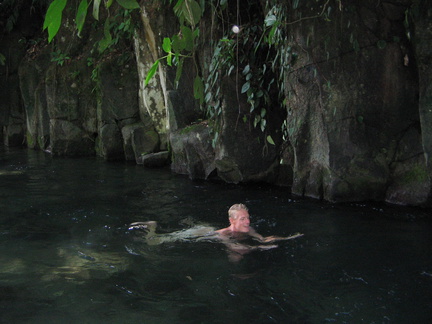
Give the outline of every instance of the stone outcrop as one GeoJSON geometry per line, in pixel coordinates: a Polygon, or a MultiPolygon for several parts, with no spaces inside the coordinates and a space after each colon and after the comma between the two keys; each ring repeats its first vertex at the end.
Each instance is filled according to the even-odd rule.
{"type": "MultiPolygon", "coordinates": [[[[8,95],[16,94],[8,100],[8,106],[2,109],[6,113],[2,123],[5,145],[26,145],[31,148],[46,150],[54,155],[69,156],[92,156],[97,155],[107,160],[138,160],[144,154],[166,150],[167,143],[165,134],[156,132],[154,121],[147,111],[140,108],[139,97],[139,76],[135,59],[135,53],[129,42],[120,42],[116,48],[112,48],[103,55],[94,55],[94,41],[100,38],[101,29],[86,28],[79,38],[74,31],[73,12],[68,11],[63,18],[64,23],[54,44],[48,44],[43,41],[27,49],[27,54],[20,62],[16,62],[16,74],[12,83],[6,87],[8,95]]],[[[21,58],[26,53],[21,49],[21,58]]],[[[38,34],[29,36],[38,37],[38,34]]]]}
{"type": "Polygon", "coordinates": [[[160,152],[147,154],[142,156],[141,161],[137,164],[141,164],[145,167],[152,168],[159,168],[164,167],[168,165],[170,160],[170,152],[168,151],[162,151],[160,152]]]}
{"type": "MultiPolygon", "coordinates": [[[[383,3],[379,10],[374,9],[375,1],[357,1],[339,10],[332,15],[332,23],[324,24],[319,20],[309,19],[290,26],[289,33],[296,36],[292,43],[298,57],[292,73],[286,75],[286,95],[291,97],[287,121],[294,152],[294,177],[292,191],[297,194],[333,201],[374,200],[416,205],[427,203],[430,189],[430,175],[426,170],[425,158],[423,154],[418,99],[418,77],[412,45],[407,38],[404,23],[406,6],[402,3],[383,3]],[[305,30],[313,30],[314,34],[306,34],[305,30]],[[331,32],[332,38],[326,38],[331,32]],[[413,194],[413,182],[416,187],[413,194]]],[[[305,16],[311,12],[310,7],[321,11],[310,0],[302,12],[305,16]]]]}
{"type": "Polygon", "coordinates": [[[179,130],[171,132],[170,137],[172,156],[172,163],[171,168],[174,172],[187,175],[192,179],[208,179],[215,170],[215,162],[214,151],[212,145],[212,131],[208,124],[204,123],[194,124],[179,130]]]}
{"type": "Polygon", "coordinates": [[[252,120],[244,117],[249,115],[249,108],[244,97],[241,97],[240,102],[237,98],[236,91],[235,80],[227,77],[223,82],[222,122],[221,123],[220,135],[216,142],[215,149],[215,160],[218,176],[228,183],[253,182],[267,182],[274,183],[277,176],[278,168],[280,160],[278,148],[281,142],[281,135],[276,135],[280,128],[282,123],[282,119],[274,118],[269,120],[266,128],[267,132],[263,132],[258,127],[254,127],[252,120]],[[277,140],[274,144],[270,144],[265,138],[269,135],[277,140]]]}

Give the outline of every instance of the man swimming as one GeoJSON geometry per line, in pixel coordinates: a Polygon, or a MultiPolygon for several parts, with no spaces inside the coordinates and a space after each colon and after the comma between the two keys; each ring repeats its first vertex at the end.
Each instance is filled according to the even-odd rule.
{"type": "Polygon", "coordinates": [[[276,248],[277,245],[266,243],[273,243],[277,241],[293,239],[304,235],[299,233],[288,237],[272,236],[264,237],[255,231],[250,225],[250,216],[247,207],[243,204],[234,204],[229,208],[228,213],[230,226],[217,230],[209,226],[199,225],[192,227],[188,229],[166,234],[156,234],[157,223],[154,221],[130,223],[129,230],[144,230],[145,235],[140,237],[140,240],[144,240],[148,245],[158,245],[163,243],[179,241],[218,241],[224,244],[228,249],[230,261],[238,261],[246,254],[256,250],[266,250],[276,248]],[[251,239],[264,244],[255,245],[246,242],[251,239]]]}
{"type": "Polygon", "coordinates": [[[243,204],[234,204],[229,208],[228,212],[230,224],[228,227],[215,231],[223,242],[229,249],[229,257],[231,261],[239,261],[243,255],[255,250],[265,250],[274,248],[278,245],[255,245],[240,243],[250,238],[261,243],[272,243],[277,241],[293,239],[304,235],[299,233],[288,237],[272,236],[264,237],[255,231],[250,225],[250,216],[247,207],[243,204]]]}
{"type": "Polygon", "coordinates": [[[248,235],[262,243],[269,243],[282,240],[286,240],[295,238],[304,235],[299,233],[292,236],[286,237],[272,236],[264,237],[256,232],[250,225],[250,216],[247,207],[243,204],[233,204],[228,211],[230,226],[216,231],[221,237],[233,237],[243,233],[248,235]]]}

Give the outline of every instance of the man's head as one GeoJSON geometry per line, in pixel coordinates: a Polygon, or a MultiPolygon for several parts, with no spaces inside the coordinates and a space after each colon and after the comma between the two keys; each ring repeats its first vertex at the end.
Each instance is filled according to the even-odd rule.
{"type": "Polygon", "coordinates": [[[229,209],[228,212],[228,214],[230,219],[236,219],[238,215],[237,211],[243,210],[248,211],[248,209],[246,205],[240,203],[232,205],[229,209]]]}
{"type": "Polygon", "coordinates": [[[249,226],[250,224],[248,209],[244,204],[233,204],[235,205],[231,206],[228,212],[229,216],[229,218],[232,230],[236,232],[249,232],[250,228],[249,226]]]}

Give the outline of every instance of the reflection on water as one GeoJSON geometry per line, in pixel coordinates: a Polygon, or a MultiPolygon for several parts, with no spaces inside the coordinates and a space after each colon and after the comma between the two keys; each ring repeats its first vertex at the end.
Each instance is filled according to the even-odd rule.
{"type": "Polygon", "coordinates": [[[53,159],[41,152],[13,150],[0,152],[0,323],[316,323],[428,323],[432,318],[432,223],[423,210],[364,204],[341,206],[294,198],[281,188],[251,187],[195,182],[164,170],[147,170],[133,164],[109,163],[95,159],[53,159]],[[132,239],[128,227],[129,223],[156,220],[161,234],[187,230],[196,224],[220,228],[228,225],[227,208],[237,202],[246,203],[250,209],[253,226],[262,234],[287,236],[297,232],[305,233],[304,237],[280,243],[277,249],[250,253],[238,263],[229,262],[224,245],[210,241],[187,240],[150,245],[132,239]]]}

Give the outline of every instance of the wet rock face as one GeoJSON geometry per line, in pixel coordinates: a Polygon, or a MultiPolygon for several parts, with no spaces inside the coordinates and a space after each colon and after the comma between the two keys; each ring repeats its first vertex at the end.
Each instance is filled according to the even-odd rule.
{"type": "Polygon", "coordinates": [[[236,93],[236,87],[234,78],[224,78],[222,88],[224,95],[222,103],[222,120],[219,127],[219,138],[215,146],[215,161],[219,177],[230,183],[235,183],[255,181],[270,182],[274,182],[277,169],[280,160],[278,149],[281,141],[280,136],[277,132],[280,128],[282,120],[277,113],[273,114],[272,118],[268,118],[266,128],[264,133],[259,127],[254,127],[249,112],[250,107],[246,103],[245,97],[241,96],[240,101],[236,93]],[[269,143],[265,137],[269,135],[276,140],[274,144],[269,143]]]}
{"type": "Polygon", "coordinates": [[[63,48],[65,43],[71,43],[69,57],[61,61],[53,61],[53,49],[48,46],[40,47],[22,61],[19,68],[20,88],[26,119],[26,140],[29,147],[39,149],[44,149],[57,155],[70,156],[92,156],[96,154],[108,160],[125,159],[121,129],[125,126],[140,121],[138,99],[138,76],[131,49],[121,53],[116,52],[110,53],[100,61],[90,64],[86,57],[91,57],[89,43],[93,44],[91,40],[94,36],[86,32],[86,37],[78,39],[70,38],[63,34],[59,40],[59,47],[63,48]]]}
{"type": "Polygon", "coordinates": [[[50,125],[51,143],[50,150],[53,155],[62,156],[89,156],[94,155],[94,139],[89,137],[82,129],[71,122],[64,120],[52,119],[50,125]]]}
{"type": "Polygon", "coordinates": [[[427,202],[429,183],[427,175],[420,180],[417,194],[407,195],[413,185],[403,180],[402,174],[413,167],[420,170],[425,170],[425,161],[422,148],[422,132],[419,113],[417,68],[414,62],[407,62],[414,57],[412,44],[408,41],[403,23],[405,9],[403,2],[399,5],[386,3],[376,11],[371,5],[371,1],[355,1],[350,6],[350,11],[343,10],[334,14],[334,24],[324,24],[311,20],[292,26],[292,33],[299,36],[295,45],[298,53],[307,51],[308,55],[300,55],[294,72],[286,76],[286,93],[293,98],[287,120],[295,157],[293,193],[335,201],[385,200],[402,204],[421,204],[427,202]],[[313,39],[306,42],[305,30],[314,30],[313,39]],[[330,30],[334,37],[326,38],[330,30]]]}
{"type": "MultiPolygon", "coordinates": [[[[134,40],[90,65],[87,60],[100,31],[88,28],[78,37],[72,31],[72,17],[64,17],[68,27],[61,30],[56,48],[46,44],[33,47],[13,45],[12,37],[1,41],[17,55],[7,55],[8,67],[0,70],[0,112],[1,139],[7,146],[27,144],[31,148],[48,150],[56,155],[73,156],[99,155],[107,160],[127,159],[141,164],[143,155],[170,149],[172,171],[188,175],[193,179],[207,179],[215,176],[229,183],[262,181],[291,187],[294,194],[332,201],[380,200],[398,204],[424,205],[431,201],[432,112],[431,85],[432,29],[430,3],[420,0],[424,7],[407,31],[405,16],[413,1],[393,1],[358,0],[339,3],[339,7],[332,8],[330,21],[319,19],[297,19],[322,12],[322,4],[312,0],[304,0],[296,10],[287,10],[286,20],[297,23],[288,24],[286,43],[296,55],[286,73],[280,73],[283,82],[282,91],[286,97],[282,106],[276,97],[268,102],[265,133],[254,126],[246,98],[236,93],[236,83],[228,78],[221,81],[221,114],[218,123],[206,123],[192,92],[196,67],[185,66],[179,89],[172,92],[175,75],[174,69],[162,67],[159,74],[144,88],[146,73],[158,55],[162,35],[179,32],[165,9],[147,8],[147,20],[137,16],[141,27],[134,40]],[[287,139],[282,141],[281,126],[285,118],[287,139]],[[70,56],[62,61],[60,53],[70,56]],[[266,139],[272,137],[273,144],[266,139]]],[[[199,67],[204,77],[213,49],[204,44],[200,50],[199,67]]],[[[26,38],[37,38],[26,28],[26,38]]],[[[202,27],[210,23],[204,17],[202,27]]],[[[210,30],[201,30],[210,36],[210,30]]]]}
{"type": "MultiPolygon", "coordinates": [[[[221,128],[214,127],[206,141],[214,144],[206,146],[208,153],[214,148],[214,165],[209,160],[203,165],[215,167],[213,173],[226,182],[266,181],[292,187],[294,194],[339,202],[369,200],[386,201],[398,204],[423,205],[430,199],[430,171],[426,165],[428,153],[423,147],[427,147],[429,123],[426,114],[419,112],[418,89],[427,89],[426,85],[419,84],[415,55],[412,41],[407,38],[407,31],[404,25],[405,11],[411,3],[404,1],[378,4],[374,1],[355,1],[332,11],[332,22],[325,23],[319,19],[306,19],[289,27],[293,37],[287,40],[297,55],[292,69],[284,77],[286,99],[289,98],[286,123],[289,136],[285,144],[265,145],[266,141],[261,133],[243,121],[245,99],[238,100],[233,84],[226,81],[223,91],[224,97],[221,128]],[[418,186],[413,190],[414,182],[418,186]]],[[[207,178],[202,162],[211,154],[202,154],[202,142],[194,140],[201,130],[185,135],[177,130],[186,127],[183,114],[175,114],[179,111],[174,107],[170,123],[176,131],[171,133],[171,142],[178,148],[180,142],[183,149],[173,149],[173,171],[207,178]]],[[[266,127],[276,140],[281,123],[275,120],[266,127]]],[[[308,4],[303,3],[297,11],[308,10],[317,4],[313,1],[308,4]]],[[[310,12],[301,12],[300,17],[308,17],[310,12]]],[[[422,54],[425,59],[428,52],[422,46],[422,54]]],[[[427,107],[427,96],[423,96],[425,104],[419,106],[427,107]]]]}
{"type": "MultiPolygon", "coordinates": [[[[419,105],[421,129],[422,141],[422,146],[426,160],[427,174],[427,181],[431,182],[432,176],[432,165],[431,161],[432,157],[432,67],[430,63],[432,62],[432,13],[431,9],[426,7],[428,10],[420,10],[418,18],[415,23],[415,36],[414,40],[416,56],[415,57],[418,68],[419,84],[419,105]]],[[[432,197],[431,188],[429,185],[428,197],[432,197]]]]}
{"type": "Polygon", "coordinates": [[[172,161],[171,168],[174,172],[187,175],[192,179],[208,179],[215,170],[215,165],[214,150],[212,146],[212,140],[211,127],[203,123],[189,126],[181,129],[170,134],[170,139],[172,155],[172,161]]]}

